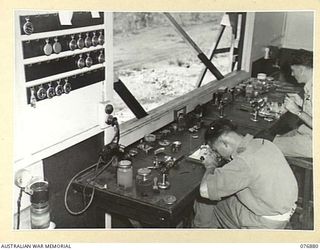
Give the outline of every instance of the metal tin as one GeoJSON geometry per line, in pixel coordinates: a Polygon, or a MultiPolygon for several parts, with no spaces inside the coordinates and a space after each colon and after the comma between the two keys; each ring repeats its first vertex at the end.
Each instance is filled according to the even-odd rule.
{"type": "Polygon", "coordinates": [[[173,195],[165,195],[163,198],[164,202],[169,205],[170,205],[176,202],[176,197],[173,195]]]}
{"type": "Polygon", "coordinates": [[[150,196],[153,192],[153,187],[152,189],[153,183],[153,179],[151,174],[151,170],[147,168],[141,168],[139,169],[138,169],[136,177],[136,190],[139,195],[144,196],[150,196]]]}
{"type": "Polygon", "coordinates": [[[153,134],[148,134],[144,136],[144,141],[150,143],[151,143],[155,142],[156,138],[157,137],[153,134]]]}
{"type": "Polygon", "coordinates": [[[168,140],[163,140],[158,142],[160,146],[161,146],[165,147],[170,145],[171,142],[168,140]]]}

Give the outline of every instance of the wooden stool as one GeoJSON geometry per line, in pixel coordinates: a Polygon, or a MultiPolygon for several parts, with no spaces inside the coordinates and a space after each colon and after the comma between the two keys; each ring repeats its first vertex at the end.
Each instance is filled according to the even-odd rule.
{"type": "Polygon", "coordinates": [[[314,228],[313,215],[313,196],[312,198],[313,188],[313,160],[312,158],[290,157],[286,157],[287,160],[296,176],[298,170],[302,170],[304,173],[304,178],[298,178],[298,186],[302,188],[302,191],[299,195],[298,205],[296,211],[299,215],[299,219],[301,222],[301,229],[311,230],[314,228]]]}

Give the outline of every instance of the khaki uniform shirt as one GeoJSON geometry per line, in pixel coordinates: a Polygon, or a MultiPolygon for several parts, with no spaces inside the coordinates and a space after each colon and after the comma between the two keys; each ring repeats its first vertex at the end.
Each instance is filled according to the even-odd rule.
{"type": "MultiPolygon", "coordinates": [[[[310,81],[306,83],[304,87],[304,97],[303,101],[302,110],[310,116],[312,117],[312,81],[310,81]]],[[[298,128],[298,132],[301,134],[306,134],[312,137],[312,129],[304,124],[303,124],[298,128]]]]}
{"type": "Polygon", "coordinates": [[[223,197],[229,196],[235,194],[241,202],[250,210],[257,215],[271,216],[286,213],[291,210],[298,198],[298,193],[297,182],[291,169],[282,153],[274,144],[269,141],[261,139],[255,139],[250,135],[246,135],[236,153],[233,160],[221,168],[215,169],[214,174],[209,175],[207,181],[209,199],[214,200],[219,200],[223,197]]]}

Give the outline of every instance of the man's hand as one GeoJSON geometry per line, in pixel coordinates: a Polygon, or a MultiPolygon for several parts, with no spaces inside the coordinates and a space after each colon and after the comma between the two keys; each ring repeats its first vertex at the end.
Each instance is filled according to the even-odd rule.
{"type": "Polygon", "coordinates": [[[200,188],[200,196],[204,198],[207,198],[208,200],[209,196],[207,184],[207,182],[203,180],[201,183],[200,188]]]}
{"type": "Polygon", "coordinates": [[[303,104],[303,99],[296,93],[288,93],[287,96],[288,98],[294,101],[297,105],[301,107],[303,104]]]}
{"type": "Polygon", "coordinates": [[[213,174],[215,169],[218,165],[220,160],[220,158],[217,153],[212,150],[208,145],[204,145],[200,147],[201,151],[201,155],[202,155],[200,158],[206,169],[200,185],[200,195],[204,198],[209,198],[209,196],[207,184],[207,179],[208,175],[213,174]]]}
{"type": "Polygon", "coordinates": [[[213,153],[212,149],[208,146],[201,148],[201,152],[202,156],[201,155],[200,159],[204,165],[206,169],[210,169],[215,168],[217,167],[219,162],[219,158],[217,154],[214,151],[213,153]]]}
{"type": "Polygon", "coordinates": [[[214,174],[215,167],[211,167],[213,168],[206,168],[206,170],[202,179],[200,186],[200,191],[199,189],[201,197],[206,198],[208,199],[209,197],[207,182],[207,179],[210,174],[214,174]]]}
{"type": "Polygon", "coordinates": [[[301,110],[301,109],[294,100],[293,98],[287,97],[286,97],[284,101],[284,107],[290,112],[296,115],[298,115],[301,110]]]}

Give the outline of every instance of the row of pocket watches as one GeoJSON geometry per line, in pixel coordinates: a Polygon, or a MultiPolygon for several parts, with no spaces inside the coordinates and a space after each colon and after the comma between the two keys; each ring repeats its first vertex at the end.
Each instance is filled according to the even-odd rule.
{"type": "MultiPolygon", "coordinates": [[[[84,47],[88,48],[92,46],[103,45],[104,43],[104,38],[103,31],[99,31],[99,36],[96,35],[96,31],[92,31],[93,35],[91,38],[89,32],[86,33],[86,38],[84,39],[82,38],[82,34],[78,34],[78,38],[76,41],[75,36],[76,35],[71,35],[71,39],[68,45],[70,50],[72,51],[76,49],[83,49],[84,47]]],[[[53,53],[59,54],[61,52],[62,48],[61,44],[58,40],[58,37],[56,37],[55,36],[53,45],[51,45],[49,38],[45,39],[46,44],[44,45],[43,50],[44,54],[48,56],[52,54],[53,53]]]]}
{"type": "Polygon", "coordinates": [[[64,80],[64,84],[62,85],[60,79],[56,81],[56,87],[55,84],[49,83],[47,83],[49,87],[45,88],[42,83],[40,86],[35,87],[30,87],[30,103],[32,107],[36,107],[36,105],[37,99],[42,100],[46,98],[50,99],[54,97],[55,96],[59,96],[65,93],[66,94],[70,93],[70,92],[72,88],[70,83],[69,83],[67,78],[65,79],[64,80]]]}
{"type": "MultiPolygon", "coordinates": [[[[89,53],[87,53],[87,55],[86,59],[83,58],[83,54],[81,54],[79,55],[79,59],[76,60],[76,64],[79,69],[86,67],[90,67],[93,63],[93,60],[89,53]]],[[[101,50],[99,56],[98,55],[97,59],[99,63],[104,63],[105,59],[103,52],[103,50],[101,50]]]]}

